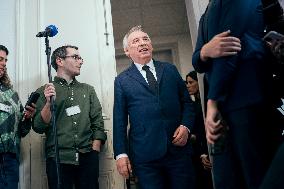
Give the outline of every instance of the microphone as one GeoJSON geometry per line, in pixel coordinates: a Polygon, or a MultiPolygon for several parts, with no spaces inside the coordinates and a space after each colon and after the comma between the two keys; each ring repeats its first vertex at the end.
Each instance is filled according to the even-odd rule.
{"type": "Polygon", "coordinates": [[[44,31],[39,32],[36,36],[37,37],[51,37],[55,36],[58,32],[58,28],[54,25],[50,25],[46,27],[44,31]]]}

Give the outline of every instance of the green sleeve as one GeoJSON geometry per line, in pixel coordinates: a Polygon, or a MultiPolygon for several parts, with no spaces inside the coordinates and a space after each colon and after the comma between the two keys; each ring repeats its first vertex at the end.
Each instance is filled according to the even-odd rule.
{"type": "Polygon", "coordinates": [[[93,87],[91,87],[90,92],[90,113],[89,113],[91,124],[91,128],[93,132],[93,140],[101,140],[103,144],[107,138],[105,132],[104,127],[104,123],[102,115],[102,108],[98,98],[95,91],[93,87]]]}
{"type": "Polygon", "coordinates": [[[37,91],[40,95],[40,96],[36,104],[36,114],[35,112],[34,122],[32,126],[33,130],[37,133],[42,134],[46,131],[49,126],[49,124],[46,124],[43,120],[41,116],[41,111],[44,106],[46,102],[46,100],[43,92],[44,86],[40,87],[42,88],[37,89],[37,91]]]}

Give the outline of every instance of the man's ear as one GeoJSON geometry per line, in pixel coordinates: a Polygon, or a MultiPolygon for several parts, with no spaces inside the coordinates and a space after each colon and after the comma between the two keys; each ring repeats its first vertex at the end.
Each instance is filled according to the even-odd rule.
{"type": "Polygon", "coordinates": [[[124,48],[125,55],[128,57],[130,57],[130,54],[127,48],[124,48]]]}
{"type": "Polygon", "coordinates": [[[63,64],[62,60],[63,62],[63,59],[59,57],[56,58],[56,63],[58,67],[61,67],[63,64]]]}

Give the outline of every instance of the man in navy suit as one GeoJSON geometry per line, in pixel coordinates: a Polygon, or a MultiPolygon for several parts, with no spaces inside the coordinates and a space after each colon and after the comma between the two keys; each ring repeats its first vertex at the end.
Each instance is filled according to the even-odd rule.
{"type": "Polygon", "coordinates": [[[114,123],[113,127],[114,137],[114,154],[118,171],[123,177],[128,178],[132,171],[132,166],[135,175],[137,176],[140,189],[190,189],[194,187],[194,174],[192,169],[191,154],[191,148],[188,140],[194,121],[194,109],[185,85],[175,66],[169,63],[156,61],[152,59],[152,53],[153,49],[150,38],[147,33],[143,32],[141,26],[135,26],[124,37],[123,43],[125,54],[132,60],[133,64],[127,69],[116,77],[114,89],[114,123]],[[127,130],[128,120],[131,125],[127,137],[127,130]]]}
{"type": "Polygon", "coordinates": [[[274,145],[273,138],[274,131],[273,124],[271,117],[271,109],[269,99],[270,86],[272,77],[270,70],[268,53],[262,40],[264,28],[262,13],[262,8],[260,0],[211,0],[206,12],[201,19],[199,26],[199,31],[197,43],[192,62],[194,67],[198,72],[205,73],[209,85],[207,97],[206,133],[207,139],[210,144],[214,144],[212,147],[214,180],[216,189],[257,189],[261,182],[269,164],[269,160],[273,154],[274,145]]]}

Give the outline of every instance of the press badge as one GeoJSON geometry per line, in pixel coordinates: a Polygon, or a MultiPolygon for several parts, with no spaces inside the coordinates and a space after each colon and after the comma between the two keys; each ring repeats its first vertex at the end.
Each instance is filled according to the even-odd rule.
{"type": "Polygon", "coordinates": [[[12,106],[11,106],[4,104],[0,103],[0,110],[7,113],[11,113],[12,111],[12,106]]]}
{"type": "Polygon", "coordinates": [[[78,151],[75,155],[76,160],[78,163],[79,159],[79,155],[78,151]]]}
{"type": "Polygon", "coordinates": [[[68,117],[71,116],[81,113],[81,111],[79,105],[75,105],[77,106],[71,106],[73,107],[66,108],[66,113],[68,117]]]}

